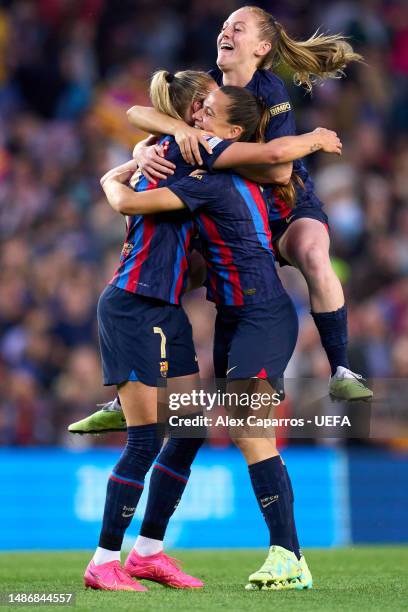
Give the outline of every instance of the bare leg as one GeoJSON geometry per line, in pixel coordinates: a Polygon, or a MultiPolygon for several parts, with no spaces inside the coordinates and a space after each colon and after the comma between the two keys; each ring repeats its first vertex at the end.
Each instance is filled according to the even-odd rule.
{"type": "Polygon", "coordinates": [[[341,284],[332,267],[329,256],[329,250],[330,242],[328,232],[322,223],[314,219],[302,218],[294,221],[288,228],[278,242],[279,251],[286,260],[301,271],[308,285],[311,307],[313,312],[332,312],[344,306],[344,295],[341,284]]]}

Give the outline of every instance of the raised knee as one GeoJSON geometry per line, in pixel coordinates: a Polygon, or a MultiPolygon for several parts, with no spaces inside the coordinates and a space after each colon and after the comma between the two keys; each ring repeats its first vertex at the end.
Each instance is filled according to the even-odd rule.
{"type": "Polygon", "coordinates": [[[323,280],[333,273],[331,266],[330,259],[327,250],[318,245],[308,245],[301,249],[298,257],[299,265],[306,278],[317,280],[323,280]]]}

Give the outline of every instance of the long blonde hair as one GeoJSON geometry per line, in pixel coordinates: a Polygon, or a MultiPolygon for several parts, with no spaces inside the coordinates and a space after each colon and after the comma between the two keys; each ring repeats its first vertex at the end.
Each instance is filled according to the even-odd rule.
{"type": "Polygon", "coordinates": [[[184,119],[186,112],[191,104],[197,100],[202,100],[208,95],[210,87],[214,82],[211,76],[205,72],[190,70],[180,71],[173,74],[165,70],[159,70],[153,74],[150,86],[150,97],[154,108],[163,113],[177,119],[184,119]]]}
{"type": "Polygon", "coordinates": [[[261,40],[266,40],[272,44],[272,48],[262,59],[257,68],[270,69],[280,63],[284,63],[294,70],[294,80],[297,85],[302,85],[310,92],[314,83],[317,79],[336,78],[343,76],[345,67],[352,61],[362,61],[362,56],[354,52],[352,47],[343,36],[338,34],[324,35],[316,32],[308,39],[304,41],[297,41],[291,38],[281,24],[269,13],[259,7],[253,6],[245,6],[241,9],[246,9],[255,15],[261,40]]]}

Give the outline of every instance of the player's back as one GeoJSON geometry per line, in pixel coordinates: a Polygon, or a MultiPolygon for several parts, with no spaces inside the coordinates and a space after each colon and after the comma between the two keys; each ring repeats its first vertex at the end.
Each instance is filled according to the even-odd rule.
{"type": "Polygon", "coordinates": [[[235,174],[221,172],[213,174],[202,174],[186,177],[168,187],[181,198],[189,209],[195,213],[194,217],[199,230],[204,255],[208,265],[208,298],[216,302],[231,305],[240,305],[265,301],[284,294],[284,290],[276,272],[274,255],[272,249],[266,202],[258,185],[235,174]]]}
{"type": "MultiPolygon", "coordinates": [[[[196,231],[191,215],[188,211],[148,215],[127,216],[127,232],[118,268],[111,281],[113,285],[131,292],[163,300],[170,303],[179,303],[187,283],[188,271],[188,257],[191,241],[196,231]]],[[[166,186],[191,172],[192,167],[182,161],[179,148],[172,137],[166,136],[158,141],[163,145],[166,158],[178,164],[175,173],[166,180],[162,180],[155,183],[149,183],[140,171],[137,174],[132,187],[139,192],[166,186]]]]}
{"type": "MultiPolygon", "coordinates": [[[[158,298],[170,303],[179,304],[188,281],[188,257],[193,236],[197,232],[189,211],[176,212],[142,216],[138,215],[127,217],[127,233],[119,267],[111,283],[129,291],[151,297],[158,298]]],[[[163,147],[166,159],[174,163],[176,167],[174,174],[153,184],[148,182],[141,172],[137,173],[134,185],[135,191],[144,191],[161,187],[167,187],[191,173],[196,168],[185,162],[174,137],[166,135],[158,141],[163,147]]],[[[212,151],[212,155],[201,146],[201,153],[204,163],[203,168],[211,171],[213,164],[217,158],[232,142],[209,136],[208,140],[212,151]]]]}

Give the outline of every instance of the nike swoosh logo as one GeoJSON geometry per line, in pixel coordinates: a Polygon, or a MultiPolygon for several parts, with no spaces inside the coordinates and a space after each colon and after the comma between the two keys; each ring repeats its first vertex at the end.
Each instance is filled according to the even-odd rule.
{"type": "Polygon", "coordinates": [[[92,571],[93,570],[89,570],[90,575],[95,578],[98,579],[100,578],[100,576],[92,571]]]}
{"type": "Polygon", "coordinates": [[[130,512],[132,513],[122,513],[122,517],[125,518],[131,517],[134,516],[134,512],[130,512]]]}
{"type": "Polygon", "coordinates": [[[115,588],[117,587],[117,583],[116,578],[113,584],[112,582],[111,584],[105,582],[100,575],[95,573],[91,570],[89,570],[89,572],[93,578],[94,577],[97,580],[99,580],[99,584],[102,586],[103,586],[108,589],[115,588]]]}
{"type": "Polygon", "coordinates": [[[287,224],[289,224],[292,220],[294,218],[293,214],[292,216],[286,217],[286,219],[285,219],[287,224]]]}
{"type": "Polygon", "coordinates": [[[271,498],[265,500],[261,500],[261,504],[263,508],[265,508],[277,501],[278,501],[279,497],[278,495],[271,498]]]}
{"type": "Polygon", "coordinates": [[[227,370],[226,375],[227,375],[233,370],[237,367],[239,366],[235,366],[227,370]]]}

